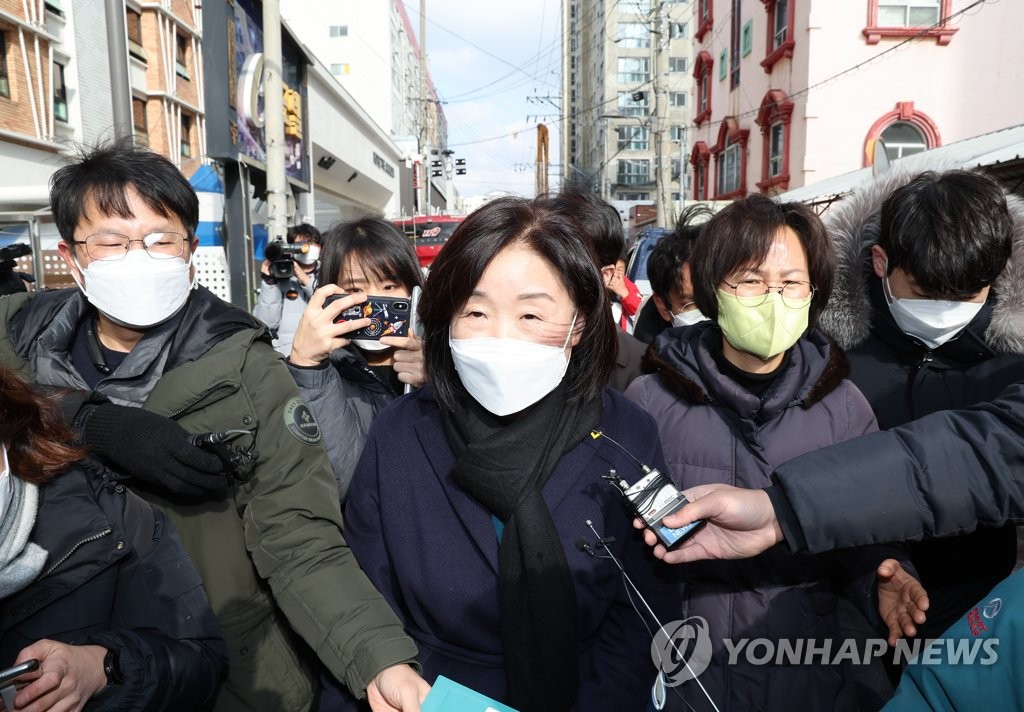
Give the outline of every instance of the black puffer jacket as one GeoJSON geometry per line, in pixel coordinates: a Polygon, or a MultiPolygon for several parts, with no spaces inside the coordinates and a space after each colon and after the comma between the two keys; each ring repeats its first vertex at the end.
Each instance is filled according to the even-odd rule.
{"type": "Polygon", "coordinates": [[[175,532],[161,514],[121,486],[95,461],[87,460],[64,475],[40,487],[39,508],[31,540],[49,553],[43,572],[32,584],[0,602],[0,667],[11,666],[22,649],[44,637],[71,644],[96,644],[117,651],[124,683],[107,686],[86,705],[87,710],[199,710],[211,706],[227,668],[226,650],[199,576],[175,532]]]}
{"type": "MultiPolygon", "coordinates": [[[[871,268],[870,247],[878,242],[881,203],[893,190],[906,184],[916,174],[892,169],[834,209],[825,220],[841,263],[834,291],[820,325],[846,350],[851,378],[871,404],[881,429],[888,429],[941,410],[958,409],[995,398],[1010,384],[1024,379],[1024,202],[1011,195],[1007,199],[1015,224],[1012,260],[995,283],[985,306],[958,336],[934,350],[902,332],[891,314],[880,281],[871,268]]],[[[998,529],[983,529],[961,537],[914,544],[910,551],[932,600],[928,621],[920,635],[935,638],[1012,570],[1016,560],[1016,532],[1012,526],[998,529]]]]}

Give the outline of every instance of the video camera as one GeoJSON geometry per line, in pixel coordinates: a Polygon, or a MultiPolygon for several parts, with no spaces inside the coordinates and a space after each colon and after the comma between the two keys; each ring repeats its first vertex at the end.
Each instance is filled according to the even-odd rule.
{"type": "Polygon", "coordinates": [[[286,280],[293,276],[294,272],[293,266],[299,255],[303,255],[309,252],[310,247],[309,243],[289,244],[282,240],[278,239],[267,244],[264,253],[265,258],[270,262],[270,276],[278,280],[286,280]]]}
{"type": "Polygon", "coordinates": [[[26,273],[14,271],[17,259],[26,255],[31,254],[32,250],[30,245],[23,243],[14,243],[0,249],[0,295],[12,294],[27,291],[26,283],[35,281],[33,277],[26,273]]]}

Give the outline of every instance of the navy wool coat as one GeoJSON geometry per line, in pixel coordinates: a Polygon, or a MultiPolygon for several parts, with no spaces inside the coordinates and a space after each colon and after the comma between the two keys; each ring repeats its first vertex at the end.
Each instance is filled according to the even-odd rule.
{"type": "MultiPolygon", "coordinates": [[[[392,402],[375,420],[353,479],[346,508],[346,537],[362,568],[394,608],[418,646],[427,682],[442,674],[498,700],[507,701],[499,616],[498,567],[499,542],[491,512],[452,481],[454,456],[444,435],[440,411],[426,388],[392,402]]],[[[579,689],[575,710],[643,710],[657,671],[651,657],[651,635],[626,596],[620,572],[611,560],[594,558],[576,548],[581,539],[593,544],[594,536],[586,524],[589,519],[599,534],[616,539],[609,545],[657,613],[672,611],[672,587],[657,584],[654,559],[649,554],[615,490],[601,477],[613,469],[631,484],[643,476],[636,462],[607,440],[588,438],[562,458],[541,492],[549,506],[575,584],[579,645],[579,689]]],[[[650,416],[616,392],[605,389],[601,430],[641,461],[666,471],[656,428],[650,416]]]]}

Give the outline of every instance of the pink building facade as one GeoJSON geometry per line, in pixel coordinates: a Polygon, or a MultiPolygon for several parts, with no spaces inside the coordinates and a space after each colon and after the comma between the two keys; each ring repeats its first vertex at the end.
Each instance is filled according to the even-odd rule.
{"type": "Polygon", "coordinates": [[[777,194],[870,165],[878,151],[884,150],[890,160],[1024,122],[1024,99],[1015,76],[1024,54],[1014,28],[1024,25],[1024,2],[981,2],[966,0],[693,0],[694,129],[690,138],[691,200],[736,199],[755,191],[777,194]]]}

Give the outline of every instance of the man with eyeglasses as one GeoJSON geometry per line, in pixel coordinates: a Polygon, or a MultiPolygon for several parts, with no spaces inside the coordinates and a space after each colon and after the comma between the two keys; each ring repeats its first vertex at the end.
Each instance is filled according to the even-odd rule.
{"type": "Polygon", "coordinates": [[[0,298],[0,361],[53,388],[74,390],[62,403],[86,445],[131,479],[131,485],[172,519],[200,572],[229,649],[230,672],[215,705],[218,710],[307,710],[315,704],[320,666],[359,695],[367,694],[374,710],[417,710],[427,686],[411,666],[417,650],[388,606],[361,571],[341,535],[341,517],[333,479],[317,425],[270,341],[266,326],[197,284],[192,260],[197,246],[198,199],[184,176],[166,158],[122,143],[92,150],[53,174],[50,201],[62,241],[57,248],[79,288],[0,298]],[[211,454],[193,443],[200,433],[224,434],[211,454]]]}

